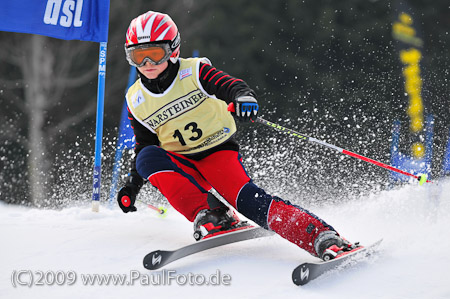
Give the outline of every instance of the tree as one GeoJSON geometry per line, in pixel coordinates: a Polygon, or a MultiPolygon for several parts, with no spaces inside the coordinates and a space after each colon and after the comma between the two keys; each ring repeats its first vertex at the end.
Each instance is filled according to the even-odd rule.
{"type": "Polygon", "coordinates": [[[23,132],[22,136],[9,131],[8,138],[16,138],[18,143],[24,146],[27,153],[27,180],[22,180],[20,184],[29,183],[29,199],[32,204],[38,206],[46,205],[48,194],[47,186],[51,183],[52,177],[51,166],[53,153],[50,149],[54,144],[57,136],[66,134],[71,128],[95,112],[95,101],[86,101],[76,109],[68,109],[63,102],[64,92],[71,88],[76,88],[82,86],[95,78],[97,66],[95,63],[89,70],[83,69],[81,73],[74,71],[73,65],[79,60],[79,55],[92,50],[92,43],[78,43],[55,40],[44,36],[16,34],[8,33],[14,36],[8,47],[2,47],[0,55],[3,61],[15,69],[16,78],[0,79],[0,86],[11,86],[15,79],[15,88],[6,88],[8,98],[2,98],[2,102],[8,102],[11,110],[3,110],[2,118],[7,118],[8,113],[15,109],[21,116],[9,119],[10,127],[23,132]]]}
{"type": "MultiPolygon", "coordinates": [[[[9,70],[0,79],[0,103],[4,108],[0,113],[2,124],[2,140],[6,144],[0,148],[1,162],[5,166],[0,177],[4,186],[1,191],[4,199],[11,197],[26,198],[35,206],[51,205],[51,192],[58,188],[52,185],[56,182],[62,183],[66,179],[72,180],[70,173],[76,172],[88,178],[89,171],[93,148],[89,147],[94,131],[94,117],[96,110],[96,96],[98,59],[97,44],[79,41],[65,41],[37,35],[6,33],[0,33],[0,39],[9,46],[0,48],[0,68],[9,70]],[[82,145],[75,150],[84,153],[68,154],[75,142],[82,145]],[[21,161],[22,167],[13,167],[13,161],[21,161]]],[[[112,2],[110,16],[110,34],[108,48],[106,86],[106,115],[116,116],[109,111],[119,111],[122,106],[125,86],[129,66],[125,59],[123,47],[125,33],[131,19],[150,9],[144,2],[112,2]]],[[[183,30],[183,38],[188,39],[196,28],[200,28],[201,20],[193,21],[189,19],[189,10],[194,4],[188,1],[181,4],[159,0],[152,3],[152,9],[169,13],[183,30]]],[[[105,120],[106,127],[115,127],[119,122],[119,118],[110,117],[105,120]]],[[[68,183],[84,184],[83,190],[89,190],[91,183],[85,180],[68,183]]]]}

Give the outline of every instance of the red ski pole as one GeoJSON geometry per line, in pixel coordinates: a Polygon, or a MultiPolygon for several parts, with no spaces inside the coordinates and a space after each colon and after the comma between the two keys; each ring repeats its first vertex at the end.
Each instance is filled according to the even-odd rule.
{"type": "MultiPolygon", "coordinates": [[[[303,140],[321,145],[332,149],[344,154],[378,166],[404,175],[412,177],[418,180],[420,185],[422,185],[426,182],[430,183],[431,181],[427,179],[426,174],[415,175],[386,164],[363,156],[352,152],[347,150],[317,139],[312,137],[310,137],[290,129],[284,127],[275,123],[268,121],[260,117],[256,118],[256,123],[257,122],[276,129],[292,136],[303,140]]],[[[235,109],[233,103],[230,103],[227,110],[234,113],[235,109]]]]}
{"type": "Polygon", "coordinates": [[[136,200],[142,203],[147,205],[147,207],[151,209],[156,211],[157,212],[161,215],[166,214],[167,212],[167,208],[162,207],[162,206],[158,208],[159,207],[156,207],[151,204],[138,199],[136,200]]]}

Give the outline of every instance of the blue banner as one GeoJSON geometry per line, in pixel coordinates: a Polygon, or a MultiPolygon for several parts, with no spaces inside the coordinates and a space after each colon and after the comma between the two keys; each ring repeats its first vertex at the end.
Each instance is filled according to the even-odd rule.
{"type": "Polygon", "coordinates": [[[98,42],[107,42],[108,36],[109,10],[109,0],[2,0],[0,3],[0,31],[5,31],[36,34],[43,35],[66,40],[80,40],[98,42]]]}

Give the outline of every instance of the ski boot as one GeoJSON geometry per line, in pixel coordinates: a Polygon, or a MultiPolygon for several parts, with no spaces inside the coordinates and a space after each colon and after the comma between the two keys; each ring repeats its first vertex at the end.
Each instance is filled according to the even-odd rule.
{"type": "Polygon", "coordinates": [[[341,256],[349,253],[356,250],[363,248],[363,247],[359,245],[359,242],[352,244],[346,240],[338,236],[336,232],[332,231],[326,231],[319,234],[314,243],[314,246],[318,257],[325,261],[328,261],[332,259],[337,258],[341,256]]]}
{"type": "Polygon", "coordinates": [[[194,221],[194,233],[193,235],[196,241],[214,236],[233,231],[246,228],[252,226],[246,221],[241,221],[236,214],[225,206],[214,209],[208,210],[201,210],[197,215],[194,221]]]}

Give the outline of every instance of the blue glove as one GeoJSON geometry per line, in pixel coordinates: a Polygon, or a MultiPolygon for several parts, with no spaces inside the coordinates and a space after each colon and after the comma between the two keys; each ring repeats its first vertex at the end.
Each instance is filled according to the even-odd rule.
{"type": "Polygon", "coordinates": [[[237,117],[239,121],[252,121],[256,120],[259,107],[257,101],[254,97],[250,96],[241,96],[234,100],[235,110],[235,114],[237,117]]]}

